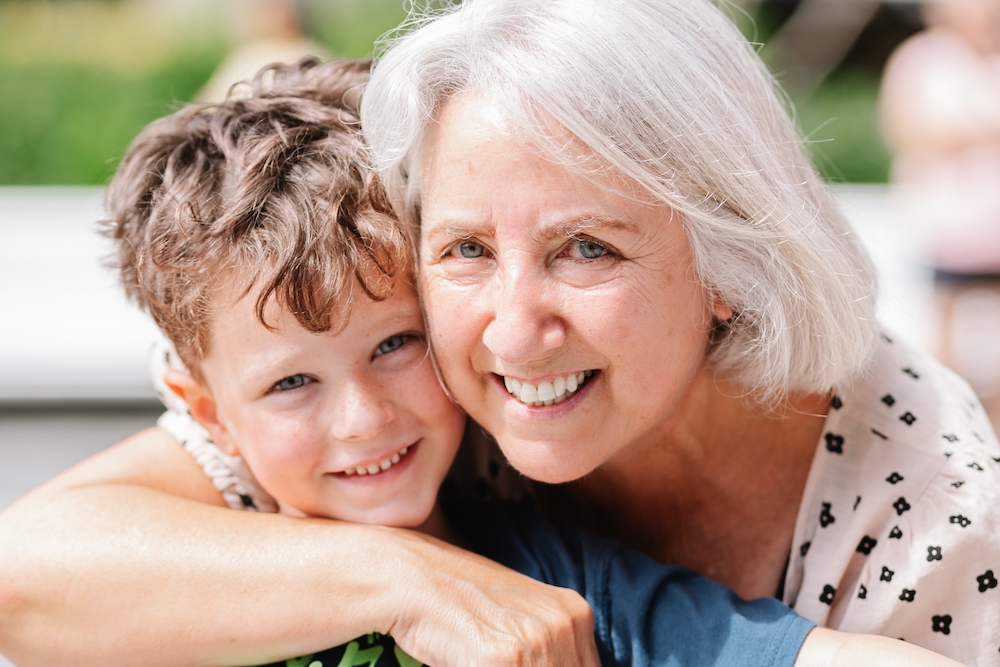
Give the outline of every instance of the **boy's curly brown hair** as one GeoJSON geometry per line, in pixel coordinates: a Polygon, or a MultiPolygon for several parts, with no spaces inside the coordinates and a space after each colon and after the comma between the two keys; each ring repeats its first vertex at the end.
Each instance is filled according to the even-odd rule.
{"type": "Polygon", "coordinates": [[[192,104],[149,125],[132,143],[107,191],[106,206],[110,219],[103,221],[101,230],[115,241],[115,264],[128,296],[152,315],[192,373],[198,374],[199,361],[209,352],[211,315],[230,304],[217,302],[221,285],[240,298],[257,288],[256,314],[263,326],[265,306],[273,298],[311,332],[337,330],[345,324],[357,288],[376,301],[388,297],[398,276],[411,272],[412,258],[407,240],[369,166],[360,133],[357,105],[370,68],[370,62],[303,60],[294,65],[275,65],[258,72],[245,97],[220,104],[192,104]]]}

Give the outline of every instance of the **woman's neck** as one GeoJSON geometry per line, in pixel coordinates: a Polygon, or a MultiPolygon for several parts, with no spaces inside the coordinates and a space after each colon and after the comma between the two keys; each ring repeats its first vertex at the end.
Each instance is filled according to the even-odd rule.
{"type": "Polygon", "coordinates": [[[829,396],[793,396],[779,414],[766,415],[746,403],[732,386],[703,371],[661,428],[631,445],[584,479],[558,487],[546,487],[541,493],[543,505],[557,521],[575,524],[619,540],[629,547],[646,553],[663,562],[684,565],[728,586],[746,598],[775,595],[790,548],[798,507],[829,405],[829,396]]]}

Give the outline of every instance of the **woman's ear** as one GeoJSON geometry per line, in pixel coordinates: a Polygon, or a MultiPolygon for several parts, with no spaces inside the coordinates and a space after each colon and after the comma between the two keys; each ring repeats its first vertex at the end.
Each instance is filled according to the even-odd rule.
{"type": "Polygon", "coordinates": [[[719,322],[726,322],[732,318],[734,314],[733,308],[724,302],[721,297],[717,295],[713,295],[712,313],[715,319],[719,322]]]}
{"type": "Polygon", "coordinates": [[[239,451],[225,426],[219,418],[217,405],[207,386],[186,372],[170,369],[164,373],[164,383],[188,405],[191,416],[209,432],[214,443],[223,451],[231,456],[239,456],[239,451]]]}

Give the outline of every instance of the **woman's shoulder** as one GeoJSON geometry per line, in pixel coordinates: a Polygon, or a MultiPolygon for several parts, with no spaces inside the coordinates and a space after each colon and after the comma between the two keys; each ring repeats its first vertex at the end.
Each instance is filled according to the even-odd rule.
{"type": "Polygon", "coordinates": [[[898,636],[972,665],[1000,649],[1000,629],[987,629],[983,620],[1000,614],[1000,593],[990,585],[1000,570],[1000,516],[994,509],[1000,501],[1000,448],[982,406],[965,382],[928,355],[884,335],[869,373],[838,395],[817,450],[798,517],[789,573],[791,603],[806,617],[833,628],[898,636]]]}
{"type": "Polygon", "coordinates": [[[980,448],[992,451],[1000,450],[992,426],[984,409],[968,383],[933,357],[906,344],[887,334],[882,334],[876,356],[866,373],[836,395],[828,420],[828,431],[848,431],[873,443],[893,442],[930,456],[947,458],[956,451],[972,448],[980,448]]]}

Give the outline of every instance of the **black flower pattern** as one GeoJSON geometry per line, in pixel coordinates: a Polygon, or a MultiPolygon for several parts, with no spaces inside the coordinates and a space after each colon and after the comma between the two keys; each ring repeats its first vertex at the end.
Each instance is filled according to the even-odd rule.
{"type": "Polygon", "coordinates": [[[844,437],[842,436],[831,433],[826,433],[824,437],[826,442],[826,447],[827,451],[838,454],[843,454],[844,437]]]}
{"type": "Polygon", "coordinates": [[[827,502],[822,503],[822,508],[819,519],[821,527],[825,528],[836,521],[831,512],[832,504],[827,502]]]}
{"type": "Polygon", "coordinates": [[[968,463],[967,467],[976,471],[982,472],[984,469],[981,465],[976,462],[973,462],[969,464],[968,463]]]}
{"type": "Polygon", "coordinates": [[[897,513],[897,515],[901,515],[912,508],[906,501],[905,498],[901,496],[898,500],[893,503],[893,506],[897,513]]]}
{"type": "Polygon", "coordinates": [[[811,540],[803,543],[800,547],[800,555],[804,558],[807,554],[811,545],[811,540]]]}
{"type": "Polygon", "coordinates": [[[903,535],[902,531],[897,525],[892,528],[889,535],[889,539],[901,539],[903,535]]]}
{"type": "Polygon", "coordinates": [[[927,549],[928,552],[927,557],[927,562],[939,561],[943,559],[942,552],[942,546],[928,546],[927,549]]]}
{"type": "Polygon", "coordinates": [[[916,422],[917,418],[910,412],[908,411],[899,417],[900,420],[904,422],[909,426],[916,422]]]}
{"type": "Polygon", "coordinates": [[[904,588],[901,593],[899,597],[900,600],[906,602],[914,602],[916,590],[908,589],[904,588]]]}
{"type": "Polygon", "coordinates": [[[859,587],[858,596],[857,594],[858,599],[866,599],[867,595],[867,589],[862,583],[859,587]]]}
{"type": "Polygon", "coordinates": [[[952,621],[952,616],[948,614],[943,615],[936,615],[932,617],[932,631],[941,633],[945,635],[950,634],[950,628],[952,621]]]}
{"type": "Polygon", "coordinates": [[[998,580],[994,576],[993,570],[989,569],[983,574],[976,577],[978,584],[979,592],[983,593],[990,589],[996,588],[998,584],[998,580]]]}
{"type": "Polygon", "coordinates": [[[894,405],[896,401],[894,397],[890,394],[887,394],[881,398],[881,402],[890,407],[894,405]]]}
{"type": "Polygon", "coordinates": [[[957,524],[964,528],[965,528],[971,524],[971,520],[963,515],[954,515],[949,518],[949,522],[952,524],[957,524]]]}
{"type": "Polygon", "coordinates": [[[819,601],[824,604],[831,605],[835,596],[836,590],[832,585],[826,584],[824,587],[822,592],[819,597],[819,601]]]}
{"type": "Polygon", "coordinates": [[[896,573],[887,567],[883,565],[880,576],[880,581],[891,582],[893,575],[896,573]]]}
{"type": "Polygon", "coordinates": [[[904,480],[904,477],[897,472],[894,471],[887,477],[885,481],[889,482],[889,483],[894,485],[899,482],[904,480]]]}
{"type": "Polygon", "coordinates": [[[835,395],[831,401],[831,407],[836,410],[842,409],[843,405],[840,397],[835,395]]]}
{"type": "Polygon", "coordinates": [[[856,551],[865,555],[869,555],[871,551],[877,544],[877,540],[867,535],[862,538],[856,550],[856,551]]]}

